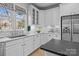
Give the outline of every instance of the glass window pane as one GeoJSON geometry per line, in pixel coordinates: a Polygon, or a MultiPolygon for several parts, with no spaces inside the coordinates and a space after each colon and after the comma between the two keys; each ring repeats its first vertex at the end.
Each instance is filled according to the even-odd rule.
{"type": "MultiPolygon", "coordinates": [[[[1,4],[0,5],[0,30],[6,30],[11,29],[11,20],[10,15],[11,17],[11,11],[9,7],[8,8],[7,3],[3,4],[5,3],[1,4]]],[[[10,5],[9,3],[8,5],[10,5]]]]}
{"type": "Polygon", "coordinates": [[[16,5],[15,7],[16,13],[16,29],[24,29],[25,27],[25,12],[26,14],[25,10],[20,7],[16,5]]]}

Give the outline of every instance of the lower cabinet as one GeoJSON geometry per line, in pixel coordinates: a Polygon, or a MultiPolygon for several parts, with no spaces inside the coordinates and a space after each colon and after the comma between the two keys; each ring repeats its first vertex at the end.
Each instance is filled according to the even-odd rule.
{"type": "Polygon", "coordinates": [[[27,37],[23,40],[25,40],[24,43],[24,56],[26,56],[30,54],[34,51],[33,44],[33,36],[29,36],[31,37],[27,37]]]}
{"type": "Polygon", "coordinates": [[[5,46],[4,51],[5,52],[3,52],[5,56],[28,56],[29,55],[38,48],[42,45],[46,43],[52,39],[52,35],[50,34],[40,34],[36,35],[28,36],[24,37],[15,39],[13,41],[5,42],[4,48],[5,46]]]}
{"type": "Polygon", "coordinates": [[[24,48],[20,46],[16,44],[17,45],[9,46],[11,47],[6,47],[6,50],[5,55],[8,56],[23,56],[23,52],[22,48],[24,48]]]}
{"type": "Polygon", "coordinates": [[[13,41],[8,42],[4,42],[7,44],[5,44],[5,48],[4,53],[5,51],[4,55],[7,56],[28,56],[29,55],[34,51],[41,46],[40,39],[40,35],[32,35],[34,36],[30,36],[22,38],[17,39],[13,41]]]}
{"type": "Polygon", "coordinates": [[[34,42],[33,41],[34,45],[34,50],[35,50],[41,46],[40,34],[33,36],[34,42]]]}
{"type": "Polygon", "coordinates": [[[15,40],[11,42],[6,42],[5,50],[5,54],[3,55],[10,56],[23,56],[23,45],[22,47],[23,43],[19,41],[22,41],[19,39],[20,40],[15,40]],[[14,44],[14,42],[15,42],[15,43],[14,44]],[[10,45],[10,43],[11,43],[11,44],[10,45]]]}
{"type": "Polygon", "coordinates": [[[48,41],[52,40],[53,38],[53,33],[49,33],[47,34],[48,36],[48,41]]]}
{"type": "Polygon", "coordinates": [[[52,33],[45,33],[40,35],[41,39],[41,44],[44,44],[50,41],[53,37],[52,33]]]}
{"type": "Polygon", "coordinates": [[[34,45],[33,36],[28,36],[30,37],[26,37],[12,41],[8,42],[6,42],[5,49],[5,56],[27,56],[33,52],[34,50],[34,45]]]}
{"type": "Polygon", "coordinates": [[[47,35],[46,34],[42,34],[40,35],[41,39],[41,43],[42,45],[46,43],[48,38],[47,39],[47,35]]]}
{"type": "Polygon", "coordinates": [[[36,35],[35,35],[27,37],[24,39],[24,55],[26,56],[30,54],[34,51],[41,46],[40,35],[40,34],[36,35]]]}

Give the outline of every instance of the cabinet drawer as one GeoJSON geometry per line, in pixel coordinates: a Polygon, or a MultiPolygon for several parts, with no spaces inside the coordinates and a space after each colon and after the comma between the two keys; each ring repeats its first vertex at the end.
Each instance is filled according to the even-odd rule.
{"type": "Polygon", "coordinates": [[[25,44],[24,49],[25,50],[34,46],[33,45],[32,43],[28,44],[25,44]]]}
{"type": "Polygon", "coordinates": [[[31,49],[26,50],[24,52],[24,56],[27,56],[33,52],[31,49]]]}
{"type": "Polygon", "coordinates": [[[19,43],[22,43],[22,40],[20,39],[16,40],[14,40],[12,41],[6,42],[6,46],[10,46],[15,45],[19,43]]]}
{"type": "Polygon", "coordinates": [[[33,43],[33,39],[28,39],[30,40],[25,40],[24,42],[25,44],[29,44],[33,43]]]}
{"type": "Polygon", "coordinates": [[[28,55],[32,53],[34,50],[33,51],[33,46],[32,45],[30,46],[29,44],[28,48],[26,45],[24,48],[24,55],[28,55]]]}
{"type": "Polygon", "coordinates": [[[24,50],[24,56],[28,56],[29,54],[29,50],[28,52],[29,48],[28,50],[24,50]]]}
{"type": "Polygon", "coordinates": [[[28,37],[24,38],[24,42],[26,42],[30,40],[33,40],[33,36],[28,37]]]}
{"type": "Polygon", "coordinates": [[[24,50],[30,49],[33,49],[33,42],[34,41],[30,40],[26,42],[25,41],[24,50]]]}

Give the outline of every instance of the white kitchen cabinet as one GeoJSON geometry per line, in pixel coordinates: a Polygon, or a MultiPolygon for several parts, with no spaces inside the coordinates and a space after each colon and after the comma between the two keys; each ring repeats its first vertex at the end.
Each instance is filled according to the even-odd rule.
{"type": "Polygon", "coordinates": [[[61,15],[60,13],[61,16],[67,15],[78,14],[79,14],[79,3],[67,3],[65,4],[60,4],[60,11],[61,15]]]}
{"type": "Polygon", "coordinates": [[[47,42],[48,42],[53,39],[53,33],[48,33],[46,34],[47,38],[47,42]]]}
{"type": "Polygon", "coordinates": [[[29,5],[28,14],[28,25],[35,25],[39,24],[39,9],[32,5],[29,5]]]}
{"type": "Polygon", "coordinates": [[[15,45],[13,45],[9,47],[6,47],[6,54],[5,52],[6,56],[23,56],[23,50],[20,50],[24,47],[22,47],[17,44],[15,45]]]}
{"type": "MultiPolygon", "coordinates": [[[[3,45],[4,49],[2,48],[0,46],[1,50],[0,51],[3,49],[3,52],[1,52],[1,55],[8,56],[27,56],[31,54],[31,53],[37,49],[42,45],[46,43],[52,39],[52,34],[50,33],[40,33],[40,34],[28,36],[26,36],[19,38],[15,38],[17,39],[13,38],[13,40],[9,41],[5,41],[4,43],[4,47],[3,45]]],[[[12,39],[11,37],[10,39],[12,39]]]]}
{"type": "Polygon", "coordinates": [[[6,42],[5,51],[5,55],[8,56],[23,56],[23,48],[22,44],[23,46],[22,39],[18,39],[20,40],[9,41],[11,42],[6,42]],[[10,43],[11,43],[11,44],[10,45],[10,43]]]}
{"type": "Polygon", "coordinates": [[[39,20],[40,26],[42,23],[43,26],[56,25],[60,25],[60,7],[59,6],[57,7],[46,10],[40,10],[40,18],[39,16],[40,22],[39,20]]]}
{"type": "Polygon", "coordinates": [[[33,36],[34,40],[34,50],[35,50],[41,46],[40,34],[33,36]]]}
{"type": "Polygon", "coordinates": [[[26,37],[24,40],[24,56],[26,56],[30,54],[34,51],[33,44],[33,36],[28,36],[30,37],[26,37]]]}
{"type": "Polygon", "coordinates": [[[59,6],[57,7],[46,10],[45,11],[45,24],[46,26],[51,25],[60,25],[60,9],[59,11],[60,7],[59,6]]]}
{"type": "MultiPolygon", "coordinates": [[[[49,10],[45,10],[45,26],[51,25],[50,21],[51,15],[51,14],[49,10]]],[[[51,21],[52,23],[52,18],[51,21]]]]}
{"type": "Polygon", "coordinates": [[[34,51],[41,46],[40,34],[36,34],[38,35],[33,35],[20,38],[17,38],[12,41],[6,42],[5,41],[5,45],[4,48],[5,46],[4,51],[4,55],[7,56],[28,56],[29,55],[34,51]]]}
{"type": "Polygon", "coordinates": [[[7,56],[26,56],[32,53],[35,49],[34,50],[34,45],[33,36],[27,36],[29,37],[25,36],[27,37],[18,38],[12,41],[6,42],[4,43],[6,43],[5,46],[4,55],[7,56]]]}
{"type": "Polygon", "coordinates": [[[48,33],[48,39],[49,41],[53,39],[53,35],[55,34],[52,33],[48,33]]]}
{"type": "Polygon", "coordinates": [[[73,8],[72,4],[67,4],[69,3],[65,4],[61,4],[60,6],[60,10],[61,16],[66,15],[71,15],[72,11],[72,6],[73,8]]]}
{"type": "Polygon", "coordinates": [[[44,26],[45,26],[45,15],[46,15],[44,10],[40,10],[39,13],[39,25],[44,26]]]}
{"type": "Polygon", "coordinates": [[[41,44],[44,44],[50,41],[53,37],[54,36],[50,33],[43,33],[45,34],[40,34],[41,40],[41,44]]]}
{"type": "Polygon", "coordinates": [[[47,35],[45,34],[41,34],[41,41],[42,45],[46,43],[47,41],[47,35]]]}

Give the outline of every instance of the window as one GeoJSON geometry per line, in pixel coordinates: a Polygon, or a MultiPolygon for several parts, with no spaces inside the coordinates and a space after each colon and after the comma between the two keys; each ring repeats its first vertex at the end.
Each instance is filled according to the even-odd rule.
{"type": "Polygon", "coordinates": [[[11,16],[11,12],[12,4],[2,3],[0,3],[0,29],[1,31],[5,30],[3,31],[11,29],[11,25],[12,25],[11,21],[11,17],[9,16],[11,16]]]}
{"type": "Polygon", "coordinates": [[[26,11],[22,8],[16,5],[15,7],[16,15],[16,29],[23,29],[24,31],[25,25],[25,19],[26,11]]]}

